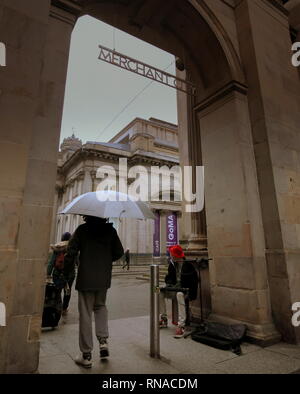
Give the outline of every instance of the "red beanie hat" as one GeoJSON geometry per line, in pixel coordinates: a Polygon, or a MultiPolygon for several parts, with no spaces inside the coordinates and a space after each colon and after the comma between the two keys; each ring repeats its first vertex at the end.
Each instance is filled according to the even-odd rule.
{"type": "Polygon", "coordinates": [[[170,246],[169,250],[172,257],[179,258],[183,258],[185,257],[182,247],[180,245],[176,245],[171,247],[170,246]]]}

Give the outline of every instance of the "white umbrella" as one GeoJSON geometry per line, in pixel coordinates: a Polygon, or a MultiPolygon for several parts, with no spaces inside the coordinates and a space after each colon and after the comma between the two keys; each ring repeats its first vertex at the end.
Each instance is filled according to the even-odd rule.
{"type": "Polygon", "coordinates": [[[98,191],[96,192],[91,192],[81,195],[76,198],[69,204],[58,214],[74,214],[98,217],[103,218],[118,218],[122,217],[126,218],[145,219],[155,219],[154,215],[146,203],[141,201],[137,201],[132,197],[126,194],[114,191],[98,191]]]}

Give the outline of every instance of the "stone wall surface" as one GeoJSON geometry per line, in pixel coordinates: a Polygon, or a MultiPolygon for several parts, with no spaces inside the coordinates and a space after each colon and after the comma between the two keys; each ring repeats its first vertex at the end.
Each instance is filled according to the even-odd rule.
{"type": "MultiPolygon", "coordinates": [[[[27,350],[31,356],[27,367],[31,371],[36,369],[38,354],[37,349],[30,346],[27,338],[30,318],[30,312],[15,314],[15,295],[18,286],[16,278],[20,265],[19,239],[27,172],[29,164],[29,155],[39,92],[39,77],[42,71],[44,46],[46,41],[50,2],[34,0],[24,2],[14,1],[0,1],[0,36],[6,46],[7,67],[1,69],[0,78],[1,91],[0,95],[1,105],[0,128],[1,150],[0,156],[1,180],[0,198],[1,202],[0,220],[1,224],[0,249],[0,274],[1,278],[0,297],[1,301],[5,302],[7,310],[7,325],[10,329],[0,327],[0,371],[15,371],[15,366],[19,363],[20,370],[27,370],[24,358],[27,350]],[[21,348],[25,352],[21,360],[14,352],[21,348]],[[16,338],[21,339],[17,346],[13,346],[16,338]]],[[[35,275],[33,268],[30,275],[35,275]]]]}
{"type": "MultiPolygon", "coordinates": [[[[266,263],[264,247],[264,237],[258,188],[247,100],[245,93],[227,92],[225,96],[215,97],[213,104],[203,109],[199,107],[199,116],[201,132],[203,162],[206,169],[205,188],[207,226],[208,254],[214,258],[210,265],[210,278],[212,295],[212,311],[214,315],[246,322],[256,326],[272,325],[271,309],[268,294],[268,287],[266,263]]],[[[264,339],[265,335],[255,329],[249,333],[258,339],[264,339]]],[[[277,335],[274,328],[266,335],[277,335]]]]}
{"type": "Polygon", "coordinates": [[[254,0],[242,2],[236,10],[241,51],[249,86],[249,105],[254,148],[258,177],[264,229],[268,267],[268,276],[273,315],[276,325],[280,330],[286,340],[299,340],[299,331],[290,324],[291,314],[291,305],[299,299],[300,295],[299,277],[300,273],[298,263],[300,254],[299,217],[299,158],[300,142],[299,133],[300,111],[300,94],[298,74],[296,68],[291,65],[291,42],[287,15],[271,7],[267,2],[254,0]]]}
{"type": "Polygon", "coordinates": [[[1,178],[1,219],[6,225],[2,224],[1,245],[1,283],[5,283],[4,289],[1,285],[0,296],[7,304],[7,329],[0,328],[0,341],[1,345],[0,370],[7,373],[24,372],[34,372],[38,366],[39,339],[42,307],[44,295],[45,264],[47,257],[54,193],[53,185],[56,177],[57,152],[68,58],[70,36],[72,28],[69,22],[56,19],[53,14],[59,12],[52,7],[50,16],[50,1],[31,1],[25,2],[15,1],[1,3],[1,35],[7,45],[8,66],[0,76],[1,86],[1,160],[5,160],[1,166],[2,171],[1,178]]]}

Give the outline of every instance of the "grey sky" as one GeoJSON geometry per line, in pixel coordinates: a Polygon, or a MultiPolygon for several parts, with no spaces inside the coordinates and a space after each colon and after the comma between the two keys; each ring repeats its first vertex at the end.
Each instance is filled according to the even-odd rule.
{"type": "Polygon", "coordinates": [[[77,21],[72,37],[63,116],[61,139],[71,135],[73,126],[76,136],[83,140],[104,142],[108,140],[136,117],[148,118],[153,117],[177,124],[176,90],[162,85],[114,66],[98,60],[99,52],[98,45],[100,44],[113,49],[114,38],[115,37],[115,50],[164,70],[172,63],[166,71],[175,74],[174,56],[133,37],[119,30],[115,29],[108,25],[88,16],[84,16],[77,21]],[[142,89],[150,83],[150,85],[113,123],[105,132],[104,130],[109,124],[142,89]]]}

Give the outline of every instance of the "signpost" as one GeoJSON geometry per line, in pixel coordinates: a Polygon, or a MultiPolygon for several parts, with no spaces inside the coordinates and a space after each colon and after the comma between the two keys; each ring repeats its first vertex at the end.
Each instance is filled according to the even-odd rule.
{"type": "Polygon", "coordinates": [[[183,92],[190,95],[195,95],[196,86],[189,82],[179,78],[175,76],[150,65],[144,63],[136,59],[129,57],[128,56],[112,50],[99,44],[100,52],[98,59],[121,68],[165,85],[183,92]]]}

